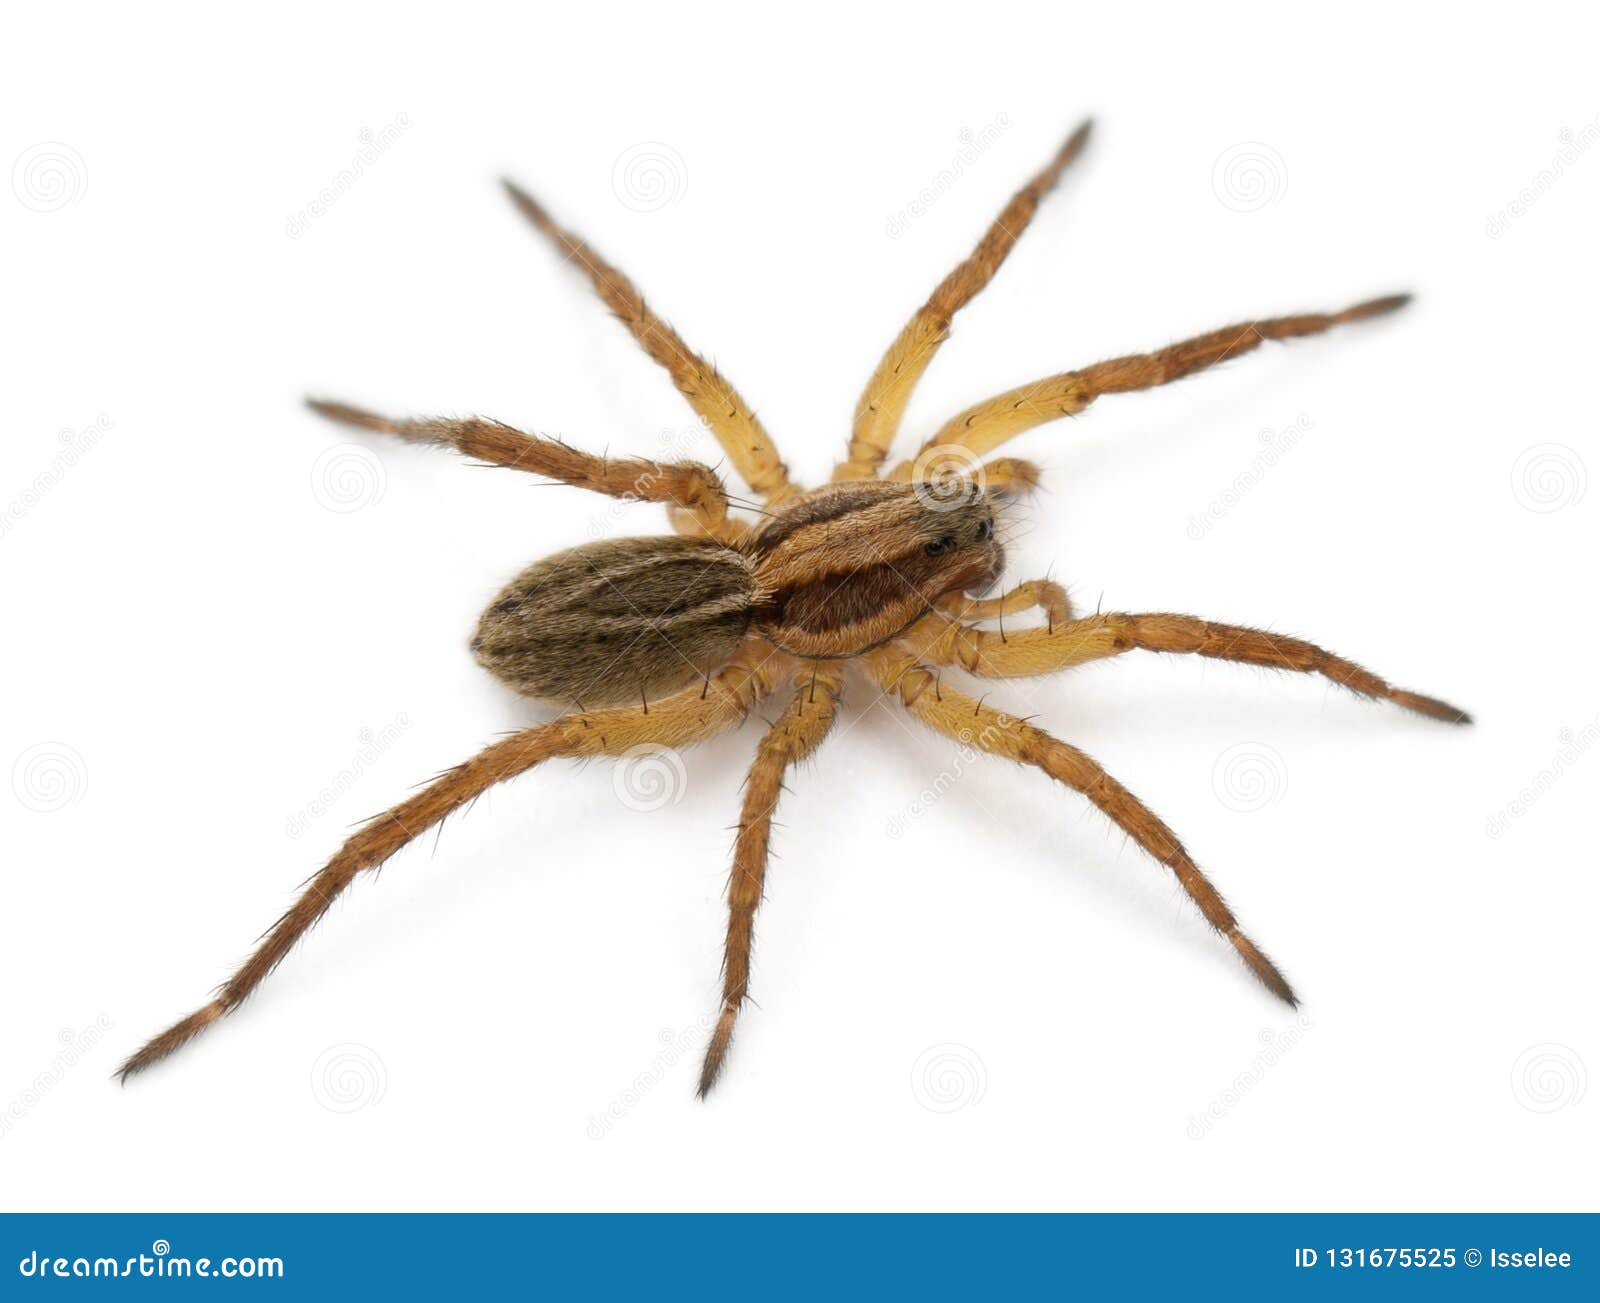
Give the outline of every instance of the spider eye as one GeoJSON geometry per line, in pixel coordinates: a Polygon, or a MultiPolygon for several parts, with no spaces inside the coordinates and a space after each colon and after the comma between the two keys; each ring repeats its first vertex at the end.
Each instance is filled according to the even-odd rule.
{"type": "Polygon", "coordinates": [[[926,554],[930,556],[938,556],[953,550],[956,540],[952,537],[947,536],[928,543],[925,547],[926,554]]]}
{"type": "Polygon", "coordinates": [[[994,531],[994,523],[993,518],[987,518],[979,525],[977,536],[980,541],[988,541],[993,537],[994,531]]]}

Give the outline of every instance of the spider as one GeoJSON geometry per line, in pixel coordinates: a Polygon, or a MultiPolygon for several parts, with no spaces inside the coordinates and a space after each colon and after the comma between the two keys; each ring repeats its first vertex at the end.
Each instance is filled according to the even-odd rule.
{"type": "Polygon", "coordinates": [[[1382,699],[1443,722],[1470,723],[1461,709],[1394,686],[1362,667],[1303,640],[1178,614],[1098,613],[1078,618],[1060,584],[1035,579],[988,598],[1004,567],[996,512],[1040,481],[1033,462],[987,456],[1024,430],[1081,412],[1102,395],[1163,386],[1260,346],[1389,313],[1409,296],[1379,297],[1339,311],[1245,321],[1144,354],[1124,356],[1040,379],[976,404],[948,420],[912,458],[884,466],[914,387],[951,330],[953,316],[990,281],[1090,133],[1086,122],[1008,202],[969,256],[944,278],[887,349],[857,404],[846,455],[821,488],[793,484],[770,436],[736,389],[654,313],[631,281],[512,182],[503,183],[515,207],[572,262],[704,421],[761,505],[750,520],[707,465],[596,456],[488,419],[389,419],[343,403],[308,400],[322,416],[617,497],[666,504],[673,535],[596,541],[540,560],[513,579],[486,608],[470,646],[482,666],[522,694],[564,706],[566,713],[498,740],[351,835],[208,1003],[151,1040],[120,1067],[121,1080],[168,1056],[249,997],[352,882],[495,785],[556,757],[624,756],[642,747],[678,748],[738,727],[764,698],[783,692],[783,707],[761,738],[746,782],[731,865],[721,1004],[698,1080],[702,1098],[718,1079],[749,987],[753,924],[763,892],[774,809],[788,768],[815,752],[836,720],[846,676],[860,676],[934,732],[1040,770],[1090,801],[1163,867],[1267,989],[1292,1006],[1298,998],[1170,829],[1083,750],[943,683],[942,666],[987,679],[1042,675],[1140,648],[1319,674],[1365,698],[1382,699]],[[1003,617],[1040,611],[1045,622],[1006,629],[1003,617]]]}

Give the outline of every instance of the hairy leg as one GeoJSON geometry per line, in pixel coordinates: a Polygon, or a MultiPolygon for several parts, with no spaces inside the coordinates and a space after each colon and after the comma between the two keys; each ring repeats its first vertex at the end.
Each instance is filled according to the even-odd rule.
{"type": "Polygon", "coordinates": [[[870,378],[856,408],[847,459],[834,469],[834,481],[876,477],[894,438],[915,385],[950,332],[953,316],[986,286],[1029,225],[1041,201],[1085,144],[1091,126],[1087,121],[1074,132],[1049,163],[1012,197],[968,257],[947,275],[895,339],[870,378]]]}
{"type": "MultiPolygon", "coordinates": [[[[932,621],[931,627],[935,632],[943,631],[945,624],[971,620],[1002,619],[1006,615],[1018,614],[1037,608],[1045,612],[1051,628],[1071,620],[1071,604],[1065,588],[1049,579],[1025,581],[995,599],[974,599],[959,593],[948,595],[937,604],[939,613],[950,618],[945,622],[932,621]]],[[[1002,629],[997,635],[1004,642],[1007,636],[1002,629]]],[[[907,636],[917,637],[916,630],[907,636]]]]}
{"type": "Polygon", "coordinates": [[[1026,496],[1038,488],[1042,475],[1037,464],[1028,460],[1008,457],[993,459],[979,466],[975,479],[981,488],[1010,497],[1026,496]]]}
{"type": "Polygon", "coordinates": [[[801,665],[795,672],[795,694],[787,709],[763,737],[746,783],[728,891],[729,917],[723,972],[723,1004],[704,1059],[697,1092],[703,1098],[712,1087],[722,1068],[739,1010],[748,995],[754,917],[763,895],[773,815],[788,767],[810,755],[826,736],[836,717],[843,672],[839,662],[813,662],[801,665]]]}
{"type": "Polygon", "coordinates": [[[552,758],[618,754],[644,742],[676,748],[707,738],[739,724],[753,704],[771,690],[776,675],[790,663],[759,644],[750,643],[704,684],[652,703],[648,709],[629,707],[579,713],[512,734],[450,770],[404,802],[366,824],[350,838],[267,933],[256,950],[208,1004],[152,1039],[122,1065],[119,1074],[123,1080],[168,1056],[245,1000],[328,910],[336,898],[363,872],[377,868],[412,840],[494,786],[552,758]]]}
{"type": "Polygon", "coordinates": [[[526,471],[614,497],[666,503],[692,516],[705,533],[721,538],[728,527],[728,497],[719,478],[708,466],[693,462],[662,463],[647,459],[602,457],[576,450],[563,442],[526,433],[485,418],[394,419],[342,403],[309,398],[308,404],[314,411],[334,421],[395,435],[409,442],[443,445],[490,464],[526,471]]]}
{"type": "Polygon", "coordinates": [[[1323,676],[1363,697],[1388,700],[1407,709],[1449,723],[1471,723],[1469,714],[1443,701],[1395,687],[1363,667],[1303,640],[1240,626],[1221,624],[1186,615],[1105,613],[1044,629],[1035,627],[1007,632],[1003,640],[995,631],[976,629],[935,611],[901,640],[918,658],[959,666],[979,676],[1007,678],[1040,675],[1137,649],[1189,654],[1323,676]]]}
{"type": "Polygon", "coordinates": [[[686,537],[708,537],[735,546],[748,538],[753,531],[751,525],[737,517],[729,516],[717,524],[710,524],[702,514],[669,503],[667,509],[670,524],[675,532],[686,537]]]}
{"type": "Polygon", "coordinates": [[[927,448],[904,478],[933,486],[936,491],[949,494],[951,500],[960,500],[959,487],[974,485],[979,489],[1008,497],[1026,496],[1037,488],[1042,477],[1038,463],[1018,458],[997,458],[981,463],[962,449],[940,447],[927,448]]]}
{"type": "Polygon", "coordinates": [[[714,367],[690,349],[674,330],[647,306],[640,292],[620,270],[606,262],[582,239],[557,224],[536,200],[509,180],[502,182],[515,205],[533,226],[553,241],[589,278],[598,295],[626,327],[651,358],[668,371],[672,381],[714,433],[746,484],[766,501],[778,501],[795,491],[774,443],[744,399],[714,367]]]}
{"type": "Polygon", "coordinates": [[[1230,943],[1254,974],[1272,993],[1293,1006],[1298,1002],[1285,977],[1241,930],[1236,917],[1169,828],[1159,818],[1087,754],[1034,727],[995,710],[953,689],[937,686],[935,673],[901,650],[885,648],[867,655],[867,669],[885,692],[896,692],[910,713],[933,730],[984,751],[1033,766],[1087,798],[1153,858],[1170,870],[1209,923],[1230,943]]]}
{"type": "MultiPolygon", "coordinates": [[[[1154,352],[1120,357],[1045,378],[1001,394],[970,407],[944,424],[918,454],[924,456],[941,447],[953,450],[952,455],[983,456],[1014,436],[1038,425],[1081,412],[1102,394],[1141,390],[1169,383],[1256,349],[1264,341],[1318,334],[1334,326],[1392,312],[1407,303],[1409,295],[1395,295],[1368,301],[1333,314],[1305,314],[1243,322],[1185,340],[1154,352]]],[[[916,461],[905,461],[892,468],[889,479],[911,479],[916,461]]]]}

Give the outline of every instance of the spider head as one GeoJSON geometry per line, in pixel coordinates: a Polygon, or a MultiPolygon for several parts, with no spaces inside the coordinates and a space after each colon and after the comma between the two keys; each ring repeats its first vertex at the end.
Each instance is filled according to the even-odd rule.
{"type": "Polygon", "coordinates": [[[873,481],[841,482],[799,497],[766,523],[748,544],[760,593],[754,615],[760,628],[774,644],[802,656],[853,656],[895,636],[925,614],[935,600],[952,592],[980,593],[998,581],[1005,559],[995,524],[999,497],[966,480],[946,485],[873,481]]]}
{"type": "Polygon", "coordinates": [[[998,538],[997,515],[1000,497],[967,478],[943,482],[916,483],[909,487],[918,509],[910,516],[910,542],[920,550],[922,560],[916,567],[927,571],[928,587],[936,597],[956,591],[977,595],[996,584],[1004,568],[1004,549],[998,538]]]}

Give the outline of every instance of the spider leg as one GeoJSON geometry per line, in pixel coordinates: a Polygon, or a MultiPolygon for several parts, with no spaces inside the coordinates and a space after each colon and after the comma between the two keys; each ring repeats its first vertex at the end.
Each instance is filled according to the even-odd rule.
{"type": "Polygon", "coordinates": [[[873,373],[856,406],[847,459],[836,467],[832,478],[836,481],[876,477],[893,441],[915,385],[950,332],[953,316],[986,286],[1027,228],[1041,201],[1084,146],[1092,124],[1086,121],[1071,135],[1048,164],[1014,195],[985,233],[971,254],[946,276],[894,340],[873,373]]]}
{"type": "Polygon", "coordinates": [[[703,1099],[718,1078],[730,1043],[738,1013],[748,994],[754,917],[763,895],[773,815],[788,767],[810,755],[825,738],[836,716],[844,671],[838,662],[812,662],[795,670],[795,694],[786,710],[763,737],[746,782],[728,892],[729,915],[723,970],[723,1004],[704,1058],[697,1091],[703,1099]]]}
{"type": "Polygon", "coordinates": [[[308,398],[310,408],[330,420],[398,436],[406,441],[447,446],[486,463],[534,473],[578,487],[615,497],[664,503],[693,517],[703,532],[720,538],[730,528],[727,494],[719,478],[708,466],[695,462],[657,462],[649,459],[601,457],[578,450],[560,441],[529,434],[492,420],[481,418],[392,419],[348,404],[308,398]]]}
{"type": "Polygon", "coordinates": [[[1041,478],[1041,472],[1037,463],[1023,459],[1006,457],[994,459],[979,466],[977,475],[980,486],[987,491],[1009,497],[1019,497],[1028,495],[1038,488],[1041,478]]]}
{"type": "Polygon", "coordinates": [[[1086,753],[1025,722],[1021,722],[947,686],[935,690],[935,674],[902,649],[889,646],[867,654],[867,670],[886,693],[895,692],[912,715],[933,730],[981,750],[1033,766],[1087,798],[1155,860],[1167,867],[1213,928],[1225,938],[1266,988],[1293,1007],[1298,999],[1280,971],[1241,930],[1234,914],[1170,829],[1160,819],[1086,753]]]}
{"type": "Polygon", "coordinates": [[[510,180],[502,180],[507,193],[525,218],[549,239],[588,276],[596,292],[649,355],[668,372],[674,384],[709,427],[748,486],[767,501],[782,499],[795,491],[773,441],[746,402],[716,368],[691,350],[676,332],[646,304],[641,293],[623,272],[606,262],[580,237],[558,225],[538,202],[510,180]]]}
{"type": "Polygon", "coordinates": [[[1007,678],[1040,675],[1137,649],[1170,653],[1184,653],[1304,673],[1317,673],[1363,697],[1388,700],[1411,711],[1450,723],[1471,723],[1469,714],[1441,700],[1394,687],[1379,676],[1312,643],[1251,628],[1217,623],[1186,615],[1106,613],[1047,628],[1008,630],[1003,640],[993,631],[974,628],[934,611],[910,631],[904,641],[917,656],[939,663],[956,664],[978,676],[1007,678]]]}
{"type": "MultiPolygon", "coordinates": [[[[1405,305],[1411,296],[1399,294],[1367,301],[1332,314],[1314,313],[1247,321],[1184,340],[1157,351],[1111,359],[1035,381],[976,404],[947,421],[919,452],[919,457],[939,447],[972,456],[983,456],[1009,439],[1037,425],[1079,413],[1102,394],[1142,390],[1170,383],[1255,349],[1265,340],[1280,340],[1320,333],[1338,325],[1389,313],[1405,305]]],[[[904,461],[889,471],[889,479],[911,479],[915,462],[904,461]]]]}
{"type": "Polygon", "coordinates": [[[125,1062],[117,1074],[124,1080],[171,1054],[246,999],[362,872],[378,868],[401,848],[491,787],[552,758],[618,754],[645,742],[674,748],[699,741],[738,725],[755,702],[767,694],[789,660],[752,641],[703,687],[697,686],[649,704],[648,711],[633,707],[588,711],[519,731],[479,752],[353,834],[263,938],[256,950],[206,1005],[152,1039],[125,1062]]]}
{"type": "Polygon", "coordinates": [[[934,626],[942,632],[944,624],[956,624],[961,621],[992,619],[1025,612],[1035,608],[1045,611],[1053,627],[1071,621],[1071,606],[1069,597],[1064,587],[1048,579],[1024,581],[997,598],[975,599],[959,593],[948,595],[937,603],[938,612],[949,619],[934,626]]]}
{"type": "Polygon", "coordinates": [[[716,524],[709,523],[704,515],[695,511],[668,504],[667,510],[670,524],[676,533],[689,537],[709,537],[734,546],[750,536],[753,531],[750,525],[744,520],[731,516],[716,524]]]}

